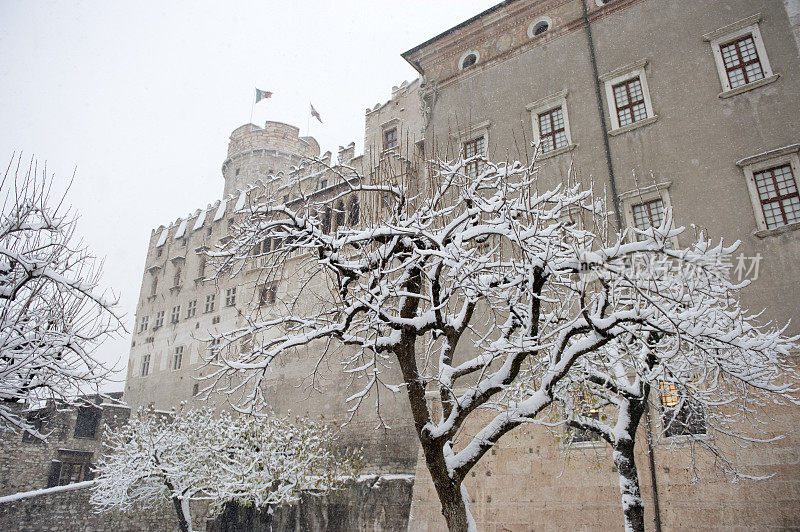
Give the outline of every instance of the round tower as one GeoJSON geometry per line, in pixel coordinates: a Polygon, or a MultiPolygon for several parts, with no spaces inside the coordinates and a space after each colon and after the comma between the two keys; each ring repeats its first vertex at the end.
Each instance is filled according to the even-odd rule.
{"type": "Polygon", "coordinates": [[[263,128],[250,124],[243,125],[233,131],[230,137],[227,158],[221,167],[225,181],[224,194],[228,195],[253,183],[260,179],[265,182],[269,176],[283,177],[288,176],[292,166],[299,166],[306,158],[318,157],[320,152],[319,143],[312,137],[299,137],[299,128],[280,122],[267,121],[263,128]]]}

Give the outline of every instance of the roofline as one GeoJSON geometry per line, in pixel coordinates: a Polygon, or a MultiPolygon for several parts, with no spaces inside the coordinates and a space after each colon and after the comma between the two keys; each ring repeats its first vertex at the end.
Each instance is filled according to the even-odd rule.
{"type": "Polygon", "coordinates": [[[517,0],[505,0],[489,8],[461,23],[420,44],[401,54],[402,57],[413,66],[416,70],[420,71],[417,65],[410,61],[408,56],[433,43],[481,18],[516,1],[517,0]]]}

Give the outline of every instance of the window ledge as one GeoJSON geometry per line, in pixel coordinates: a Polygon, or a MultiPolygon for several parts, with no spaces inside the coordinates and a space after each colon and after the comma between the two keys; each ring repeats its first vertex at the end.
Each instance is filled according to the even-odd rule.
{"type": "Polygon", "coordinates": [[[544,153],[538,155],[536,160],[542,160],[558,156],[559,155],[570,152],[576,148],[578,144],[572,144],[544,153]]]}
{"type": "Polygon", "coordinates": [[[800,229],[800,222],[794,222],[796,223],[789,224],[779,227],[772,229],[758,230],[753,233],[756,237],[761,238],[780,235],[781,234],[800,229]]]}
{"type": "Polygon", "coordinates": [[[729,90],[721,92],[718,96],[721,99],[729,98],[737,95],[775,82],[780,76],[780,74],[773,74],[773,75],[748,84],[729,90]]]}
{"type": "Polygon", "coordinates": [[[681,434],[669,436],[663,435],[659,443],[662,445],[684,445],[699,440],[704,441],[708,441],[712,439],[707,431],[706,433],[692,434],[681,434]]]}
{"type": "Polygon", "coordinates": [[[170,287],[169,290],[170,294],[172,294],[174,292],[180,292],[181,288],[181,286],[172,286],[174,287],[170,287]]]}
{"type": "Polygon", "coordinates": [[[567,449],[574,450],[580,449],[595,448],[600,448],[605,446],[606,442],[601,439],[597,440],[593,440],[574,442],[570,442],[565,445],[567,449]]]}
{"type": "Polygon", "coordinates": [[[147,296],[147,301],[149,302],[154,301],[157,297],[157,295],[149,295],[151,296],[147,296]]]}
{"type": "Polygon", "coordinates": [[[645,119],[619,128],[608,131],[608,135],[614,136],[622,134],[638,128],[646,126],[651,124],[657,121],[659,117],[657,114],[653,116],[645,119]]]}

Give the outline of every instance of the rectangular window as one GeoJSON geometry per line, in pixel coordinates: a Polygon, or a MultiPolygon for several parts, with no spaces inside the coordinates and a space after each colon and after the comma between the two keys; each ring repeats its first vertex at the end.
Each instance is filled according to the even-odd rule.
{"type": "Polygon", "coordinates": [[[622,127],[643,120],[647,117],[647,112],[642,85],[640,78],[638,77],[627,80],[613,86],[613,93],[619,127],[622,127]]]}
{"type": "Polygon", "coordinates": [[[207,313],[214,311],[215,305],[215,296],[216,295],[212,294],[206,297],[205,303],[204,312],[207,313]]]}
{"type": "Polygon", "coordinates": [[[662,419],[665,436],[692,435],[699,435],[706,434],[706,430],[702,407],[683,394],[676,383],[661,381],[660,386],[660,398],[662,410],[662,419]]]}
{"type": "Polygon", "coordinates": [[[95,438],[97,434],[97,429],[99,425],[102,413],[98,408],[90,407],[79,407],[77,413],[76,424],[74,432],[74,438],[95,438]]]}
{"type": "Polygon", "coordinates": [[[92,452],[62,449],[58,451],[58,459],[51,461],[48,477],[48,487],[53,487],[59,485],[65,485],[85,481],[92,480],[94,476],[93,468],[91,462],[93,456],[92,452]]]}
{"type": "MultiPolygon", "coordinates": [[[[42,409],[38,411],[28,414],[26,421],[29,426],[33,428],[36,432],[43,433],[45,424],[49,421],[49,415],[47,410],[42,409]]],[[[22,442],[44,442],[26,430],[22,435],[22,442]]]]}
{"type": "Polygon", "coordinates": [[[212,324],[218,324],[220,321],[220,317],[218,316],[216,316],[212,318],[212,324]]]}
{"type": "Polygon", "coordinates": [[[323,189],[327,188],[327,180],[324,179],[320,181],[320,187],[319,185],[320,190],[323,189]]]}
{"type": "Polygon", "coordinates": [[[259,301],[259,306],[271,305],[275,304],[276,300],[277,290],[277,285],[273,283],[274,284],[265,285],[260,288],[259,301]]]}
{"type": "Polygon", "coordinates": [[[171,323],[176,324],[174,323],[178,323],[180,315],[180,312],[181,306],[179,305],[172,307],[171,318],[171,323]]]}
{"type": "Polygon", "coordinates": [[[164,311],[158,311],[156,315],[156,318],[154,324],[154,329],[161,328],[159,327],[163,326],[165,313],[164,311]]]}
{"type": "Polygon", "coordinates": [[[538,118],[540,138],[540,147],[542,154],[559,149],[569,144],[565,130],[565,124],[562,107],[557,108],[539,114],[538,118]]]}
{"type": "Polygon", "coordinates": [[[388,129],[383,132],[383,150],[389,150],[395,148],[398,144],[397,127],[388,129]]]}
{"type": "Polygon", "coordinates": [[[752,33],[744,36],[720,46],[720,51],[723,61],[725,70],[731,90],[764,78],[764,71],[761,64],[754,39],[752,33]]]}
{"type": "Polygon", "coordinates": [[[182,364],[182,359],[184,350],[183,346],[177,346],[174,351],[171,368],[173,370],[177,370],[181,368],[182,364]]]}
{"type": "Polygon", "coordinates": [[[85,468],[87,468],[89,464],[81,463],[76,463],[62,462],[59,477],[58,485],[65,485],[73,483],[82,482],[86,474],[85,468]]]}
{"type": "Polygon", "coordinates": [[[755,172],[753,176],[757,190],[767,229],[772,229],[794,223],[800,222],[800,198],[795,178],[790,163],[779,166],[755,172]]]}
{"type": "MultiPolygon", "coordinates": [[[[600,440],[600,436],[596,431],[587,429],[573,427],[571,430],[571,439],[572,443],[594,442],[600,440]]],[[[592,409],[582,413],[583,417],[599,420],[599,411],[595,409],[592,409]]]]}
{"type": "Polygon", "coordinates": [[[187,318],[191,318],[195,316],[196,315],[197,301],[193,300],[188,303],[187,308],[187,312],[186,316],[187,318]]]}
{"type": "MultiPolygon", "coordinates": [[[[644,230],[654,227],[660,227],[664,220],[664,205],[661,199],[659,199],[632,206],[633,214],[634,224],[637,229],[644,230]]],[[[637,240],[643,240],[647,237],[637,234],[637,240]]]]}
{"type": "Polygon", "coordinates": [[[144,316],[140,318],[139,333],[140,331],[140,333],[146,330],[147,330],[148,326],[149,316],[144,316]]]}
{"type": "Polygon", "coordinates": [[[142,357],[141,368],[141,376],[144,377],[148,375],[149,374],[150,364],[150,354],[147,354],[142,357]]]}
{"type": "MultiPolygon", "coordinates": [[[[477,156],[481,156],[485,155],[485,141],[483,136],[464,143],[464,158],[467,159],[477,156]]],[[[483,162],[475,160],[466,164],[465,171],[468,177],[476,178],[479,173],[483,171],[483,162]]]]}
{"type": "Polygon", "coordinates": [[[226,289],[225,304],[228,307],[236,305],[236,287],[232,287],[234,288],[226,289]]]}

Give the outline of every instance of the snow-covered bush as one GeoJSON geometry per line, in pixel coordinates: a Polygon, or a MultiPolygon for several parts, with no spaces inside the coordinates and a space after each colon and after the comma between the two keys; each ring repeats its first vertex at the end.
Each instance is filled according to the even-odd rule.
{"type": "Polygon", "coordinates": [[[275,506],[296,501],[302,492],[325,492],[339,488],[357,476],[360,465],[360,454],[354,450],[342,454],[334,451],[335,432],[332,428],[307,418],[267,417],[218,413],[206,409],[161,413],[141,411],[127,425],[106,429],[105,442],[106,451],[98,464],[92,502],[99,511],[158,507],[173,502],[182,531],[191,531],[190,500],[209,500],[212,515],[220,511],[224,503],[231,502],[246,506],[275,506]]]}

